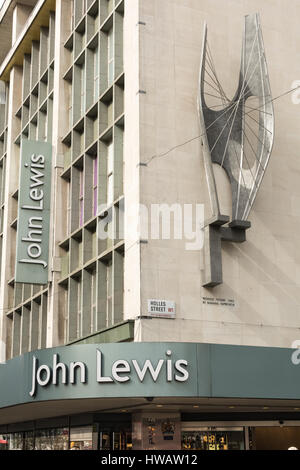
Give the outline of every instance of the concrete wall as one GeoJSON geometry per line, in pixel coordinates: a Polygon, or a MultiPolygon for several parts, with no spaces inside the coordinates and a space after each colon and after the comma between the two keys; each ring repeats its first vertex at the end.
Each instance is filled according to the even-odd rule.
{"type": "MultiPolygon", "coordinates": [[[[176,341],[194,341],[287,347],[299,336],[300,315],[300,256],[299,244],[300,214],[299,107],[293,103],[290,94],[275,101],[275,143],[268,169],[249,218],[252,224],[244,244],[223,244],[223,284],[213,289],[201,288],[202,251],[186,251],[184,240],[151,240],[141,246],[141,315],[147,315],[147,299],[165,299],[176,301],[176,320],[144,319],[139,322],[139,340],[176,341]],[[234,300],[235,307],[203,304],[203,297],[215,297],[234,300]]],[[[140,89],[145,92],[140,98],[140,161],[146,161],[153,155],[159,155],[191,139],[200,134],[197,112],[198,79],[204,20],[208,22],[208,37],[219,78],[230,97],[236,89],[240,63],[244,15],[259,11],[261,21],[272,92],[274,98],[290,89],[294,80],[300,79],[299,51],[300,35],[298,24],[300,5],[297,0],[284,1],[190,0],[141,0],[139,21],[145,23],[140,29],[140,89]]],[[[199,139],[179,147],[164,157],[153,159],[140,173],[141,202],[149,206],[154,203],[204,203],[208,214],[208,198],[200,143],[199,139]]],[[[221,186],[227,206],[231,204],[228,183],[221,186]]],[[[224,175],[220,175],[219,181],[224,181],[224,175]]]]}
{"type": "Polygon", "coordinates": [[[164,449],[173,450],[181,449],[181,430],[180,413],[160,413],[142,412],[133,414],[133,432],[132,441],[134,450],[160,450],[164,449]]]}

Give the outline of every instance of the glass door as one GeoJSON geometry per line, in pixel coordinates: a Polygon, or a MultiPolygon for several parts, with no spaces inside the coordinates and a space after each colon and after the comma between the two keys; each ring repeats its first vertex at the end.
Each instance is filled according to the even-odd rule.
{"type": "Polygon", "coordinates": [[[122,450],[130,450],[132,447],[132,437],[130,431],[123,431],[101,430],[99,433],[99,450],[113,450],[117,451],[122,450]]]}

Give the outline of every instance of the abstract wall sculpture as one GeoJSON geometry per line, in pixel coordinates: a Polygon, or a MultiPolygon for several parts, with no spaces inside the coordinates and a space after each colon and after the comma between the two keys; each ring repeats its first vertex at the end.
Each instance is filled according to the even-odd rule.
{"type": "Polygon", "coordinates": [[[205,23],[200,70],[199,103],[199,116],[201,129],[202,145],[212,216],[204,225],[204,271],[203,286],[212,287],[222,283],[222,262],[221,241],[242,242],[246,240],[246,231],[251,225],[247,219],[265,173],[272,149],[274,130],[274,114],[266,61],[258,13],[244,17],[245,21],[241,65],[237,91],[232,99],[228,98],[218,78],[207,38],[207,27],[205,23]],[[220,205],[213,168],[213,164],[219,164],[225,171],[230,181],[232,197],[232,216],[221,214],[220,205]]]}

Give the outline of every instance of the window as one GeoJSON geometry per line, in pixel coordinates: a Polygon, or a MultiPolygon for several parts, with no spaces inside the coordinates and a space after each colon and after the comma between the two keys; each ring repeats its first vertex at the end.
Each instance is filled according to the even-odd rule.
{"type": "Polygon", "coordinates": [[[82,301],[81,303],[82,297],[81,299],[82,293],[82,286],[81,279],[78,279],[77,290],[77,313],[78,311],[77,320],[77,336],[78,338],[81,337],[82,331],[82,301]]]}
{"type": "Polygon", "coordinates": [[[71,202],[72,196],[71,185],[69,181],[67,188],[67,233],[69,234],[71,231],[71,202]]]}
{"type": "Polygon", "coordinates": [[[98,203],[98,157],[96,157],[93,162],[93,215],[95,216],[97,215],[98,203]]]}
{"type": "Polygon", "coordinates": [[[112,275],[113,277],[112,261],[110,260],[107,264],[107,326],[109,326],[113,324],[112,313],[112,296],[113,282],[112,275]]]}
{"type": "Polygon", "coordinates": [[[114,3],[113,0],[107,0],[107,13],[108,15],[112,12],[114,7],[114,3]]]}
{"type": "Polygon", "coordinates": [[[91,332],[96,331],[97,326],[96,322],[96,318],[97,310],[96,311],[97,293],[96,270],[94,270],[91,275],[91,332]]]}
{"type": "Polygon", "coordinates": [[[94,101],[96,101],[99,97],[99,78],[100,74],[99,65],[99,47],[97,44],[97,46],[94,53],[94,101]]]}
{"type": "Polygon", "coordinates": [[[85,75],[85,68],[84,63],[81,68],[81,116],[85,111],[85,75]]]}
{"type": "Polygon", "coordinates": [[[79,225],[80,227],[83,225],[84,213],[84,175],[83,171],[80,171],[79,175],[79,225]]]}
{"type": "Polygon", "coordinates": [[[108,33],[108,86],[109,86],[113,83],[114,77],[114,43],[113,32],[113,28],[111,28],[108,33]]]}
{"type": "Polygon", "coordinates": [[[28,431],[24,433],[24,450],[34,450],[34,431],[28,431]]]}
{"type": "Polygon", "coordinates": [[[63,297],[64,316],[64,343],[67,343],[68,341],[68,330],[69,326],[68,307],[68,292],[67,288],[64,288],[62,295],[63,297]]]}
{"type": "Polygon", "coordinates": [[[70,433],[70,449],[73,450],[92,450],[92,426],[83,426],[85,427],[81,427],[71,428],[70,433]]]}
{"type": "Polygon", "coordinates": [[[73,113],[73,109],[72,92],[72,87],[70,86],[68,86],[68,92],[69,96],[68,105],[68,113],[69,123],[69,127],[73,126],[72,125],[73,119],[72,121],[73,113]]]}
{"type": "Polygon", "coordinates": [[[4,104],[6,104],[6,92],[4,82],[1,82],[0,89],[0,104],[6,105],[4,104]]]}
{"type": "Polygon", "coordinates": [[[9,450],[23,450],[24,442],[24,440],[23,433],[19,432],[21,433],[13,433],[9,435],[9,441],[8,439],[9,445],[9,450]]]}
{"type": "Polygon", "coordinates": [[[68,428],[61,428],[58,429],[37,430],[35,434],[35,450],[68,450],[69,434],[68,428]]]}
{"type": "Polygon", "coordinates": [[[188,450],[244,450],[244,433],[243,428],[205,428],[203,427],[198,430],[183,430],[182,435],[182,450],[188,450]]]}
{"type": "Polygon", "coordinates": [[[71,30],[73,30],[75,26],[75,18],[74,3],[75,0],[73,0],[71,3],[71,30]]]}
{"type": "Polygon", "coordinates": [[[108,145],[107,150],[107,203],[108,205],[112,203],[114,198],[113,174],[114,153],[113,141],[108,145]]]}

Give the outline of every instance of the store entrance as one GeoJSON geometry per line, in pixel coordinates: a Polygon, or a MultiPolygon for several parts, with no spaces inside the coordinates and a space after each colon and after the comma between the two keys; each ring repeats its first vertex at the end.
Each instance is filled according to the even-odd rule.
{"type": "Polygon", "coordinates": [[[99,450],[119,451],[124,450],[128,450],[132,449],[132,435],[131,431],[127,430],[114,431],[110,429],[100,430],[99,435],[99,450]]]}
{"type": "Polygon", "coordinates": [[[185,450],[245,450],[245,440],[243,427],[199,427],[196,431],[194,427],[189,429],[183,429],[182,434],[182,449],[185,450]]]}

